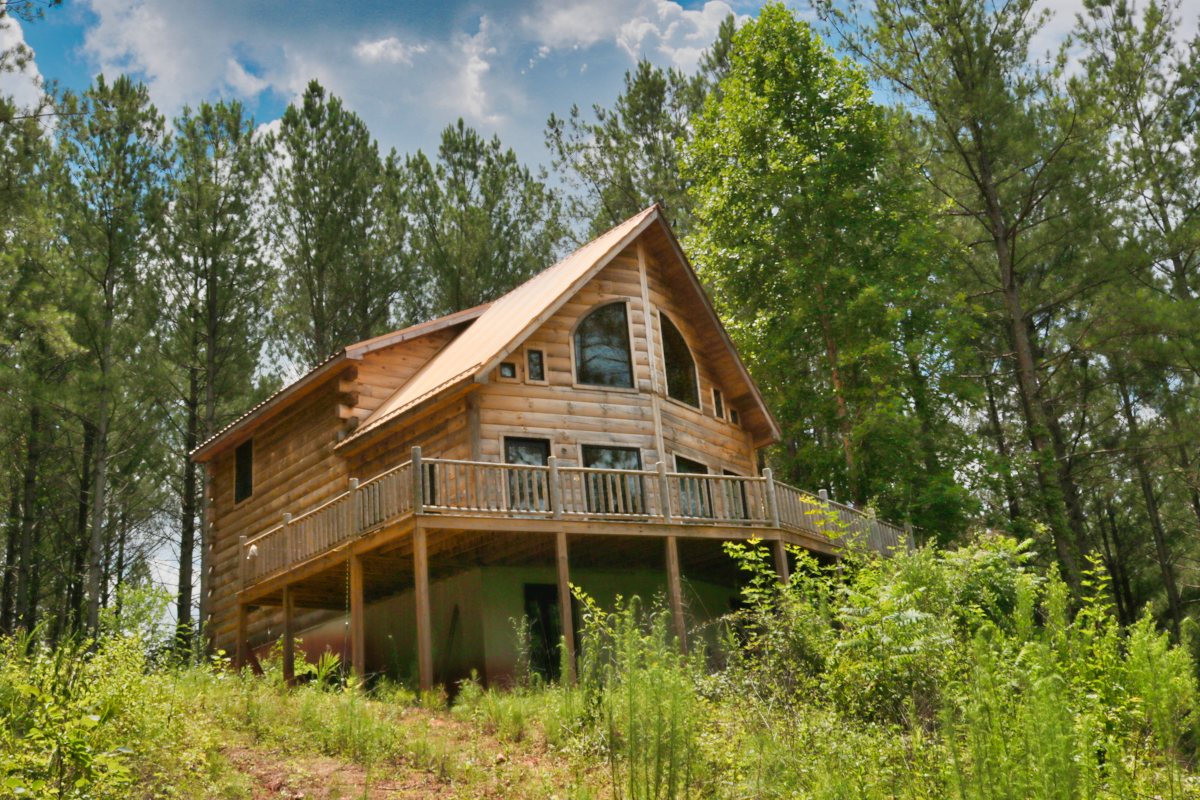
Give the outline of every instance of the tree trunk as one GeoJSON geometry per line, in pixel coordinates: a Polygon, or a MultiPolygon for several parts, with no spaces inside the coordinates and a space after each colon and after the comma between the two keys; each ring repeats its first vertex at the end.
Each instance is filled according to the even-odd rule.
{"type": "Polygon", "coordinates": [[[87,629],[93,633],[98,632],[101,603],[104,566],[102,562],[105,526],[105,506],[107,485],[109,414],[109,384],[113,349],[112,338],[115,310],[113,266],[109,266],[105,281],[105,315],[101,339],[100,366],[100,388],[96,396],[95,453],[91,502],[91,526],[89,540],[87,580],[87,629]]]}
{"type": "Polygon", "coordinates": [[[1133,620],[1137,615],[1137,610],[1128,571],[1129,554],[1125,548],[1120,535],[1115,508],[1111,500],[1106,501],[1105,515],[1108,519],[1119,571],[1115,577],[1125,598],[1125,604],[1133,620]]]}
{"type": "MultiPolygon", "coordinates": [[[[199,420],[198,412],[199,400],[199,369],[194,365],[189,368],[188,395],[186,399],[186,419],[183,487],[181,503],[181,526],[177,604],[177,642],[180,649],[185,650],[191,646],[193,635],[192,605],[193,597],[193,565],[196,519],[197,469],[189,454],[197,445],[199,420]]],[[[193,335],[193,356],[197,355],[198,335],[193,335]]],[[[199,332],[194,324],[192,330],[199,332]]]]}
{"type": "MultiPolygon", "coordinates": [[[[1068,583],[1077,591],[1081,584],[1079,557],[1071,532],[1055,454],[1041,402],[1042,389],[1014,263],[1012,233],[1005,218],[998,189],[988,158],[981,156],[979,160],[979,187],[983,195],[991,240],[997,261],[1000,290],[1006,316],[1005,323],[1015,356],[1015,375],[1027,432],[1032,449],[1043,509],[1052,533],[1057,555],[1068,583]]],[[[977,135],[976,144],[981,153],[987,152],[977,135]]]]}
{"type": "Polygon", "coordinates": [[[35,560],[34,551],[34,531],[37,520],[38,473],[41,457],[41,409],[35,398],[31,403],[29,412],[25,463],[23,477],[19,562],[17,585],[17,625],[30,629],[36,614],[36,593],[34,585],[35,560]]]}
{"type": "Polygon", "coordinates": [[[83,437],[78,488],[78,501],[76,511],[75,536],[71,552],[72,557],[69,578],[67,606],[72,616],[72,630],[77,633],[82,632],[82,624],[84,617],[84,581],[88,550],[88,543],[90,496],[92,478],[91,474],[95,437],[95,426],[87,419],[82,421],[83,437]]]}
{"type": "Polygon", "coordinates": [[[1003,481],[1007,508],[1010,521],[1015,524],[1019,519],[1021,514],[1019,499],[1012,472],[1011,462],[1011,454],[1004,433],[995,395],[995,390],[990,369],[985,364],[984,377],[990,426],[992,435],[996,443],[997,450],[1004,461],[1003,481]]]}
{"type": "Polygon", "coordinates": [[[1141,436],[1128,388],[1122,376],[1118,374],[1117,378],[1123,412],[1130,437],[1129,456],[1133,464],[1144,500],[1154,542],[1156,556],[1166,592],[1173,636],[1178,642],[1182,621],[1182,611],[1179,593],[1168,549],[1157,498],[1154,491],[1153,482],[1141,451],[1141,436]]]}
{"type": "Polygon", "coordinates": [[[13,619],[15,610],[16,588],[16,569],[17,565],[20,521],[20,497],[15,473],[11,485],[5,549],[5,562],[2,582],[0,582],[0,633],[10,634],[13,629],[13,619]]]}
{"type": "MultiPolygon", "coordinates": [[[[865,502],[856,471],[856,467],[852,427],[839,360],[839,348],[833,335],[831,322],[827,314],[823,310],[820,315],[821,324],[837,413],[850,492],[854,502],[861,505],[865,502]]],[[[817,290],[819,301],[823,309],[825,305],[825,290],[823,284],[818,283],[817,290]]]]}

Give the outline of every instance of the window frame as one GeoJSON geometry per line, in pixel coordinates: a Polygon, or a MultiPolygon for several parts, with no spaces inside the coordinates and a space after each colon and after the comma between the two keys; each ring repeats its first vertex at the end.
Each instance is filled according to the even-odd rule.
{"type": "MultiPolygon", "coordinates": [[[[501,439],[501,463],[511,465],[548,467],[548,458],[554,455],[554,441],[549,437],[526,435],[514,435],[502,434],[501,439]],[[510,440],[516,440],[528,442],[544,442],[546,446],[546,463],[539,465],[522,465],[508,460],[508,444],[510,440]]],[[[549,496],[545,498],[546,507],[534,507],[532,503],[527,505],[520,498],[520,493],[514,480],[516,473],[508,472],[504,482],[506,489],[506,498],[508,510],[535,514],[549,511],[549,496]]]]}
{"type": "Polygon", "coordinates": [[[737,409],[730,406],[731,407],[727,407],[728,419],[729,422],[736,427],[741,428],[742,426],[742,422],[740,413],[737,409]]]}
{"type": "Polygon", "coordinates": [[[702,402],[703,394],[699,370],[694,348],[690,344],[681,329],[661,307],[658,311],[659,323],[659,336],[662,354],[663,394],[664,398],[686,408],[703,413],[703,406],[702,402]],[[690,356],[696,389],[696,405],[670,394],[669,378],[667,364],[666,339],[664,319],[672,325],[679,334],[690,356]]]}
{"type": "Polygon", "coordinates": [[[618,297],[601,301],[590,307],[576,320],[569,333],[572,387],[579,389],[633,393],[639,393],[638,384],[637,367],[634,355],[634,334],[632,316],[630,309],[631,298],[618,297]],[[580,326],[594,313],[605,307],[619,303],[624,305],[627,331],[627,340],[630,368],[631,386],[613,386],[580,382],[578,372],[578,357],[576,343],[576,335],[580,326]]]}
{"type": "MultiPolygon", "coordinates": [[[[646,477],[643,473],[646,471],[644,454],[641,447],[635,445],[615,444],[611,442],[581,442],[577,444],[578,460],[580,467],[587,469],[597,468],[588,466],[585,453],[588,448],[627,451],[637,454],[637,476],[627,476],[626,481],[632,479],[632,486],[628,481],[622,488],[622,492],[625,496],[627,508],[637,505],[637,511],[625,511],[623,515],[634,516],[647,516],[647,496],[645,483],[646,477]],[[633,503],[629,502],[633,498],[637,498],[633,503]]],[[[601,502],[595,502],[602,499],[593,494],[594,490],[592,485],[585,477],[584,482],[584,498],[589,514],[621,514],[614,509],[616,505],[606,498],[601,502]]],[[[603,486],[602,491],[607,493],[607,487],[603,486]]]]}
{"type": "Polygon", "coordinates": [[[520,363],[514,359],[506,359],[497,364],[495,371],[496,379],[502,382],[517,383],[521,382],[521,372],[520,363]],[[514,373],[511,377],[503,375],[503,368],[505,364],[513,364],[514,373]]]}
{"type": "Polygon", "coordinates": [[[536,346],[538,347],[526,347],[523,352],[524,356],[523,362],[525,369],[525,383],[537,385],[548,385],[548,373],[546,359],[546,352],[544,347],[536,346]],[[529,363],[530,354],[534,352],[539,353],[541,357],[542,373],[543,377],[540,379],[533,379],[529,363]]]}
{"type": "Polygon", "coordinates": [[[715,385],[711,387],[711,398],[714,417],[723,421],[727,420],[727,414],[728,410],[724,400],[723,392],[715,385]]]}
{"type": "MultiPolygon", "coordinates": [[[[682,503],[688,503],[688,512],[697,511],[700,513],[686,513],[681,516],[695,519],[699,518],[708,519],[715,518],[715,508],[711,495],[711,482],[703,481],[698,484],[702,487],[693,500],[690,492],[682,482],[679,487],[679,498],[682,511],[682,503]]],[[[676,475],[714,475],[713,468],[704,462],[675,452],[673,454],[676,475]],[[684,470],[680,468],[680,459],[694,465],[702,467],[706,470],[702,473],[684,470]]]]}
{"type": "Polygon", "coordinates": [[[238,505],[254,497],[255,479],[254,437],[250,437],[234,448],[234,488],[234,506],[238,505]],[[249,476],[247,480],[248,488],[244,496],[241,492],[240,467],[241,454],[244,448],[248,448],[249,458],[249,476]]]}

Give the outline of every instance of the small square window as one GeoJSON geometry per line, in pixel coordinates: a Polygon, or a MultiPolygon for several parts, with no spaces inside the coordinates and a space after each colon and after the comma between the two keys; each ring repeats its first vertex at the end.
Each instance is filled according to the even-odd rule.
{"type": "Polygon", "coordinates": [[[527,351],[527,380],[534,382],[540,382],[545,380],[544,354],[542,350],[531,349],[527,351]]]}
{"type": "Polygon", "coordinates": [[[740,427],[741,423],[739,412],[735,409],[731,407],[729,410],[729,418],[731,423],[740,427]]]}
{"type": "Polygon", "coordinates": [[[725,408],[722,394],[720,390],[713,388],[713,395],[714,415],[718,418],[725,419],[725,408]]]}
{"type": "Polygon", "coordinates": [[[517,377],[517,370],[515,362],[502,362],[499,366],[499,374],[501,378],[506,379],[515,380],[517,377]]]}

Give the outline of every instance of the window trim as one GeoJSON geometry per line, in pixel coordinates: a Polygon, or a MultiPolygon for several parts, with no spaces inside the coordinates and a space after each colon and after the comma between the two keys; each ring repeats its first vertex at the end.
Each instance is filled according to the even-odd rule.
{"type": "Polygon", "coordinates": [[[501,382],[516,383],[521,382],[521,367],[519,362],[514,359],[506,359],[497,364],[495,371],[496,379],[501,382]],[[502,369],[505,363],[511,363],[514,367],[514,375],[511,377],[503,376],[502,369]]]}
{"type": "Polygon", "coordinates": [[[633,319],[631,311],[631,297],[615,297],[600,301],[587,309],[576,319],[569,332],[568,341],[570,352],[572,388],[600,391],[612,391],[628,393],[639,393],[638,384],[637,365],[634,356],[634,338],[633,319]],[[576,334],[579,326],[593,313],[603,307],[621,302],[625,306],[632,386],[628,387],[582,383],[578,380],[576,346],[576,334]]]}
{"type": "Polygon", "coordinates": [[[666,399],[674,402],[686,408],[703,413],[703,395],[701,379],[695,350],[689,342],[683,331],[662,308],[658,308],[659,324],[659,337],[662,355],[663,395],[666,399]],[[695,379],[697,404],[693,405],[685,400],[670,395],[669,380],[667,365],[664,317],[672,325],[682,338],[691,360],[695,379]]]}
{"type": "Polygon", "coordinates": [[[735,427],[741,428],[742,426],[741,414],[737,409],[727,405],[728,422],[735,427]]]}
{"type": "MultiPolygon", "coordinates": [[[[586,441],[579,441],[576,446],[579,467],[586,469],[601,469],[593,467],[587,467],[584,456],[584,447],[632,451],[636,453],[639,467],[635,472],[636,492],[630,492],[630,496],[636,495],[637,501],[641,506],[641,512],[626,512],[627,515],[646,517],[648,495],[646,485],[646,481],[650,478],[646,474],[646,460],[643,448],[636,444],[622,444],[609,441],[604,442],[586,441]]],[[[596,499],[590,494],[593,490],[585,480],[585,503],[589,508],[589,513],[602,514],[615,514],[615,511],[603,509],[597,510],[590,508],[596,499]]]]}
{"type": "Polygon", "coordinates": [[[253,498],[255,487],[255,456],[254,438],[250,437],[237,445],[234,449],[233,478],[233,491],[235,507],[253,498]],[[238,454],[240,450],[248,445],[250,454],[249,464],[250,472],[248,493],[239,498],[239,485],[238,454]]]}
{"type": "Polygon", "coordinates": [[[543,436],[521,433],[506,433],[501,435],[501,463],[510,465],[515,463],[507,461],[507,443],[510,439],[534,441],[543,441],[547,443],[547,459],[554,455],[554,441],[552,437],[548,436],[543,436]]]}
{"type": "Polygon", "coordinates": [[[727,420],[727,416],[728,408],[725,402],[723,393],[716,385],[710,387],[713,414],[714,418],[722,420],[727,420]]]}
{"type": "Polygon", "coordinates": [[[525,379],[525,383],[536,385],[548,385],[549,382],[545,348],[541,346],[532,347],[528,346],[523,349],[523,359],[525,379]],[[529,354],[534,351],[541,353],[543,378],[539,380],[532,378],[529,366],[529,354]]]}

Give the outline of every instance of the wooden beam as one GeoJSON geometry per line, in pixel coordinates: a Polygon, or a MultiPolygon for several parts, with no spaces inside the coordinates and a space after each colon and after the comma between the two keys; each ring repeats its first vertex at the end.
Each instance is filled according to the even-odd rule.
{"type": "Polygon", "coordinates": [[[563,677],[570,685],[576,682],[576,659],[573,624],[572,601],[570,585],[567,534],[560,530],[556,535],[557,574],[562,636],[566,652],[567,674],[563,677]]]}
{"type": "Polygon", "coordinates": [[[350,584],[350,616],[351,664],[353,673],[361,682],[365,677],[365,620],[363,566],[362,557],[353,553],[349,558],[350,584]]]}
{"type": "Polygon", "coordinates": [[[246,666],[248,659],[248,627],[249,605],[238,602],[237,609],[237,619],[234,668],[239,671],[246,666]]]}
{"type": "Polygon", "coordinates": [[[779,579],[780,583],[786,585],[790,579],[790,568],[785,543],[782,539],[776,539],[773,543],[775,566],[779,579]]]}
{"type": "Polygon", "coordinates": [[[284,586],[282,606],[283,614],[283,646],[282,650],[283,662],[283,675],[285,683],[289,687],[295,685],[295,659],[294,602],[294,595],[290,586],[284,586]]]}
{"type": "Polygon", "coordinates": [[[413,548],[414,562],[417,645],[420,689],[424,691],[433,689],[433,669],[428,568],[427,541],[425,528],[419,522],[413,529],[413,548]]]}
{"type": "Polygon", "coordinates": [[[683,612],[681,580],[677,540],[675,536],[666,536],[666,563],[668,583],[668,591],[675,632],[682,652],[687,653],[686,624],[683,612]]]}

